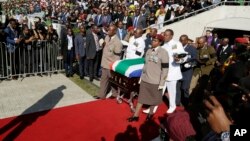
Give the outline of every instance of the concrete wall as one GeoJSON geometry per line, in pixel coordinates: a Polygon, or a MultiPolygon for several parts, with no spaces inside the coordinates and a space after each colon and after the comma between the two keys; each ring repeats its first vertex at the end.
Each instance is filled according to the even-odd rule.
{"type": "MultiPolygon", "coordinates": [[[[250,21],[250,6],[220,6],[215,8],[197,15],[195,16],[190,17],[184,20],[179,21],[169,25],[167,25],[162,29],[158,31],[161,32],[165,31],[165,29],[169,28],[174,30],[175,34],[173,38],[178,40],[181,34],[186,34],[190,37],[188,38],[195,40],[195,38],[201,36],[209,23],[212,23],[216,21],[221,20],[233,18],[240,18],[249,19],[250,21]]],[[[237,22],[233,24],[238,24],[237,22]]]]}

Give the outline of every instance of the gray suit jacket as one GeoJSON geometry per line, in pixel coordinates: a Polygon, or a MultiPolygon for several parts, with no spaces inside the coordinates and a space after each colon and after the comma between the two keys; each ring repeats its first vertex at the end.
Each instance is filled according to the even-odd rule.
{"type": "Polygon", "coordinates": [[[96,45],[94,37],[94,35],[93,35],[91,30],[90,29],[87,33],[86,38],[86,55],[88,59],[94,59],[96,55],[96,45]]]}
{"type": "Polygon", "coordinates": [[[120,40],[123,40],[127,34],[127,31],[124,29],[122,29],[122,37],[120,37],[119,28],[117,30],[117,35],[120,40]]]}
{"type": "Polygon", "coordinates": [[[110,64],[118,60],[120,60],[121,53],[122,49],[122,44],[120,40],[117,36],[118,35],[114,35],[113,39],[111,39],[111,41],[109,36],[106,36],[105,41],[105,46],[103,50],[103,54],[101,64],[102,67],[106,69],[110,69],[110,64]]]}
{"type": "Polygon", "coordinates": [[[74,41],[75,49],[75,54],[81,56],[79,57],[84,57],[86,54],[86,50],[85,52],[86,48],[85,44],[86,42],[86,37],[82,36],[80,33],[75,37],[74,41]]]}
{"type": "MultiPolygon", "coordinates": [[[[147,27],[146,19],[145,16],[140,15],[138,21],[137,22],[137,26],[134,28],[143,28],[143,29],[147,27]]],[[[135,17],[133,17],[132,21],[134,25],[134,23],[135,17]]]]}

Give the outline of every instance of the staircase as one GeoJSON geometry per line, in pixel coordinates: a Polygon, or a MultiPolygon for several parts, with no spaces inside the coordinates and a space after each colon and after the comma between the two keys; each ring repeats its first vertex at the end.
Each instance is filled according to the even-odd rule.
{"type": "MultiPolygon", "coordinates": [[[[240,6],[230,5],[229,6],[230,2],[222,2],[218,4],[190,13],[188,15],[184,15],[175,19],[177,21],[171,24],[165,26],[157,32],[159,32],[159,33],[163,32],[167,29],[169,29],[169,28],[174,30],[174,39],[179,40],[179,38],[182,34],[186,34],[190,37],[189,38],[195,41],[195,39],[203,34],[205,30],[209,29],[218,28],[232,29],[239,30],[250,31],[250,1],[247,1],[248,5],[244,6],[240,6]]],[[[165,22],[169,22],[171,21],[167,21],[165,22]]]]}

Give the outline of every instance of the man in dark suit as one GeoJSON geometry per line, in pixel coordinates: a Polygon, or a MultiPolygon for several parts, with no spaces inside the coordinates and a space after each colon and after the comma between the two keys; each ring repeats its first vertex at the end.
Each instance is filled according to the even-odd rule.
{"type": "Polygon", "coordinates": [[[119,21],[118,24],[118,28],[117,33],[116,33],[119,39],[122,40],[124,39],[127,34],[127,29],[126,31],[123,27],[123,25],[122,21],[119,21]]]}
{"type": "Polygon", "coordinates": [[[85,29],[83,25],[82,25],[78,28],[80,29],[80,33],[75,37],[74,42],[75,48],[75,52],[76,58],[79,63],[79,69],[80,79],[83,79],[85,74],[84,75],[84,71],[85,57],[86,59],[85,52],[86,47],[85,44],[86,42],[85,29]]]}
{"type": "Polygon", "coordinates": [[[17,79],[17,75],[16,77],[15,75],[19,74],[19,54],[18,51],[20,50],[16,48],[19,47],[19,43],[20,43],[22,39],[20,38],[19,37],[19,33],[17,29],[17,21],[14,19],[10,19],[9,22],[9,26],[7,26],[4,30],[4,32],[6,36],[6,48],[8,52],[7,56],[9,59],[7,65],[11,67],[11,72],[9,72],[13,79],[17,79]]]}
{"type": "Polygon", "coordinates": [[[100,32],[99,28],[95,25],[93,25],[91,29],[91,30],[88,31],[86,37],[86,54],[89,67],[89,72],[90,80],[92,83],[93,79],[99,80],[98,75],[98,64],[100,64],[102,53],[102,48],[100,44],[99,43],[99,38],[98,33],[100,32]]]}
{"type": "Polygon", "coordinates": [[[224,63],[232,53],[233,51],[233,50],[228,43],[229,43],[229,39],[228,38],[224,38],[222,41],[222,43],[219,47],[217,51],[217,55],[218,61],[215,63],[219,66],[220,66],[224,64],[224,63]]]}
{"type": "Polygon", "coordinates": [[[119,19],[121,19],[125,16],[124,15],[122,11],[121,6],[118,6],[117,9],[117,11],[113,11],[111,14],[112,20],[113,21],[117,22],[121,20],[119,19]]]}
{"type": "Polygon", "coordinates": [[[133,26],[132,18],[128,15],[128,11],[126,11],[125,10],[124,15],[121,19],[120,17],[120,21],[122,21],[125,27],[123,28],[127,29],[132,26],[133,26]]]}
{"type": "Polygon", "coordinates": [[[198,53],[196,49],[197,48],[195,48],[189,44],[188,45],[188,40],[189,40],[187,35],[181,35],[179,39],[183,46],[184,50],[188,53],[187,58],[187,60],[183,63],[181,65],[181,70],[183,78],[179,81],[177,86],[178,86],[176,98],[176,104],[179,105],[180,105],[181,102],[185,107],[188,103],[188,98],[190,94],[189,90],[192,77],[193,73],[193,68],[195,65],[198,57],[198,53]]]}
{"type": "Polygon", "coordinates": [[[102,17],[101,10],[97,10],[97,14],[94,19],[94,24],[98,26],[100,26],[102,24],[101,20],[102,22],[102,17]]]}
{"type": "Polygon", "coordinates": [[[135,13],[135,15],[132,19],[133,23],[133,27],[136,28],[142,28],[143,29],[147,27],[146,19],[145,16],[140,15],[140,10],[137,9],[135,13]]]}
{"type": "Polygon", "coordinates": [[[108,9],[104,9],[101,21],[102,26],[108,26],[111,22],[112,21],[111,16],[108,12],[108,9]]]}
{"type": "Polygon", "coordinates": [[[218,46],[220,43],[220,39],[218,38],[218,34],[217,33],[213,33],[213,39],[211,44],[215,49],[216,51],[218,47],[218,46]]]}
{"type": "Polygon", "coordinates": [[[158,31],[157,30],[156,28],[152,28],[151,30],[150,28],[150,34],[149,32],[146,36],[145,43],[145,51],[144,51],[146,55],[147,50],[150,48],[151,48],[152,39],[156,36],[158,31]]]}
{"type": "Polygon", "coordinates": [[[65,69],[66,75],[68,78],[69,76],[72,77],[73,75],[73,66],[74,50],[74,37],[73,30],[70,28],[67,29],[67,34],[65,38],[63,39],[62,40],[62,51],[61,49],[63,56],[65,69]]]}

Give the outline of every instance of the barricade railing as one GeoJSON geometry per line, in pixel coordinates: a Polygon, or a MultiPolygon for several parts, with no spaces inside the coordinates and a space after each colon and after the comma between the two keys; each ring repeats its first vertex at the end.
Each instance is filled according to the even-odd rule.
{"type": "Polygon", "coordinates": [[[175,22],[191,17],[203,12],[206,11],[210,10],[219,6],[223,6],[224,5],[231,6],[229,5],[233,6],[237,5],[242,6],[248,6],[250,5],[250,1],[249,0],[245,1],[231,0],[233,1],[223,1],[206,7],[199,9],[198,10],[187,13],[183,13],[185,14],[179,16],[172,19],[167,20],[163,22],[148,26],[149,27],[144,28],[144,30],[150,29],[150,28],[154,27],[158,28],[159,26],[163,24],[165,26],[174,22],[175,22]],[[242,3],[244,4],[241,4],[242,3]]]}
{"type": "Polygon", "coordinates": [[[16,77],[25,77],[31,75],[39,75],[50,74],[62,71],[64,70],[63,64],[63,60],[61,52],[61,46],[59,41],[55,42],[55,41],[50,42],[45,40],[43,41],[35,41],[29,44],[14,46],[11,47],[5,43],[1,42],[0,45],[0,79],[12,79],[16,77]]]}

